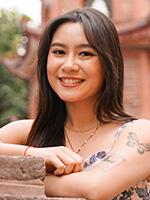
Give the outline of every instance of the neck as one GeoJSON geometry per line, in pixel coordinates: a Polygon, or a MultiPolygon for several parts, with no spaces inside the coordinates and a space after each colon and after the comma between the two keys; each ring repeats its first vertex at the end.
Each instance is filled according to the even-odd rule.
{"type": "Polygon", "coordinates": [[[96,126],[98,122],[97,121],[96,113],[93,105],[86,104],[85,102],[83,103],[78,104],[72,103],[67,103],[66,107],[67,109],[68,116],[66,124],[66,126],[74,130],[83,131],[87,131],[85,130],[91,129],[91,128],[96,126]]]}

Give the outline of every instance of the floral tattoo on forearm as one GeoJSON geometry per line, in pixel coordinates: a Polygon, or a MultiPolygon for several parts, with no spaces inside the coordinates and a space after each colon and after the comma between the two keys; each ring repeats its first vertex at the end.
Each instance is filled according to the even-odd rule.
{"type": "Polygon", "coordinates": [[[136,134],[133,132],[129,132],[127,138],[127,140],[126,145],[130,147],[135,147],[137,148],[137,152],[142,155],[143,154],[146,152],[150,152],[150,143],[141,143],[138,138],[136,134]]]}

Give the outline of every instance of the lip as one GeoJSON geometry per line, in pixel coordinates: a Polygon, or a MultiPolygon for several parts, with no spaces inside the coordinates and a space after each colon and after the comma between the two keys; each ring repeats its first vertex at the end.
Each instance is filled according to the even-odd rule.
{"type": "Polygon", "coordinates": [[[63,86],[66,87],[76,87],[82,84],[84,80],[84,79],[77,77],[58,77],[58,78],[63,86]]]}

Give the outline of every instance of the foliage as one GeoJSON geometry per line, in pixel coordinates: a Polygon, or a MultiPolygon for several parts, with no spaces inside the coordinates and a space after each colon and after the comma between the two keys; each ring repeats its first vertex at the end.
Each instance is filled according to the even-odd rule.
{"type": "Polygon", "coordinates": [[[21,37],[21,33],[19,27],[20,15],[14,12],[15,11],[11,11],[3,10],[4,9],[0,10],[0,27],[1,31],[0,32],[0,39],[1,37],[0,44],[0,52],[1,56],[3,55],[7,56],[13,53],[16,49],[16,45],[20,39],[21,37]]]}
{"type": "MultiPolygon", "coordinates": [[[[27,88],[27,83],[24,81],[19,79],[8,72],[2,62],[0,62],[0,126],[1,126],[7,123],[15,118],[25,118],[26,116],[26,108],[27,88]]],[[[13,57],[14,53],[15,53],[17,44],[21,41],[22,36],[19,28],[20,24],[20,15],[14,11],[0,10],[0,30],[1,28],[0,35],[0,60],[1,60],[5,57],[13,57]]]]}

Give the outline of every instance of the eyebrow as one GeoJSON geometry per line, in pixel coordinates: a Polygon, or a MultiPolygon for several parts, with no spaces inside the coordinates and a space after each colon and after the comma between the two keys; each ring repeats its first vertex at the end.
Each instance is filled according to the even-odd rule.
{"type": "MultiPolygon", "coordinates": [[[[92,46],[87,43],[85,43],[77,45],[77,48],[94,48],[92,46]]],[[[65,44],[56,42],[57,43],[53,43],[49,46],[52,47],[59,46],[64,48],[67,46],[65,44]]]]}

